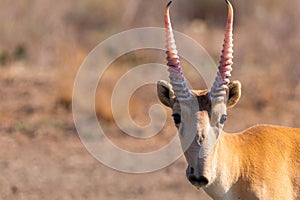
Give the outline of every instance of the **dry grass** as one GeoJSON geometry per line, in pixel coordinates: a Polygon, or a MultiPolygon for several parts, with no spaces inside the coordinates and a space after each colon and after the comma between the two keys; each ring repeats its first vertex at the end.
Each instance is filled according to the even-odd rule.
{"type": "MultiPolygon", "coordinates": [[[[76,136],[70,107],[72,99],[72,89],[75,75],[83,60],[98,43],[113,34],[133,27],[150,26],[163,26],[162,11],[166,2],[156,0],[152,1],[132,0],[99,1],[93,0],[39,1],[35,0],[17,1],[2,0],[0,11],[0,44],[0,82],[1,104],[0,108],[1,130],[1,149],[0,168],[3,173],[0,182],[0,199],[87,199],[121,199],[146,199],[165,198],[180,199],[201,197],[202,193],[193,189],[184,178],[185,163],[182,159],[170,167],[155,173],[138,176],[119,173],[101,165],[90,157],[76,136]]],[[[243,86],[241,99],[238,105],[229,112],[229,119],[225,129],[231,132],[237,131],[258,123],[267,123],[287,126],[300,127],[299,99],[300,95],[300,67],[297,59],[300,53],[300,20],[300,1],[294,0],[287,2],[277,0],[234,1],[236,25],[234,34],[235,46],[233,79],[239,79],[243,86]]],[[[125,55],[113,63],[105,73],[99,84],[96,97],[96,108],[100,123],[109,134],[110,139],[119,146],[132,151],[150,151],[167,143],[176,133],[169,116],[165,129],[156,137],[141,141],[126,136],[117,128],[112,116],[110,104],[111,94],[115,84],[122,75],[134,66],[154,61],[165,63],[163,52],[151,52],[146,50],[125,55]]],[[[206,49],[217,63],[222,43],[226,13],[226,7],[224,1],[192,0],[188,3],[175,0],[171,11],[174,27],[195,39],[206,49]]],[[[140,126],[149,123],[148,108],[154,103],[158,103],[154,85],[148,85],[137,90],[130,100],[130,110],[133,118],[140,126]]],[[[186,75],[194,87],[203,87],[203,81],[183,62],[186,75]]]]}

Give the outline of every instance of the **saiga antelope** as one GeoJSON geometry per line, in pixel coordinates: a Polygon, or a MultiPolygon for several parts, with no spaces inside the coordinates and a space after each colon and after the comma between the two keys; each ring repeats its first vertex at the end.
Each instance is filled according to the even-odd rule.
{"type": "Polygon", "coordinates": [[[233,9],[231,4],[226,0],[228,7],[228,16],[226,26],[225,38],[220,63],[214,84],[210,90],[189,90],[182,73],[176,47],[169,16],[169,6],[171,2],[167,5],[164,15],[167,39],[166,50],[170,83],[159,80],[157,86],[158,96],[161,102],[172,109],[175,124],[178,129],[181,143],[185,143],[184,139],[192,136],[191,142],[184,153],[188,164],[186,172],[187,179],[198,188],[202,187],[213,199],[278,199],[282,200],[291,199],[300,199],[300,129],[263,125],[254,126],[239,133],[227,134],[222,130],[227,117],[226,111],[237,103],[241,95],[241,83],[237,81],[230,81],[233,55],[233,41],[232,37],[233,23],[233,9]]]}

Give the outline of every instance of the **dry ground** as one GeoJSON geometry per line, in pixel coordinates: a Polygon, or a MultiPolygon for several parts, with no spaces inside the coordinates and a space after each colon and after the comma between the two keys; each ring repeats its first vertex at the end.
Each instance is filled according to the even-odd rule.
{"type": "MultiPolygon", "coordinates": [[[[170,166],[156,172],[138,175],[122,173],[111,169],[101,164],[86,151],[77,134],[73,121],[70,106],[74,75],[87,53],[100,42],[115,33],[135,27],[154,26],[163,26],[162,12],[166,2],[160,1],[148,1],[124,0],[108,1],[88,0],[44,1],[2,0],[0,11],[0,44],[0,160],[0,199],[83,199],[124,200],[141,199],[149,200],[156,199],[209,199],[202,190],[198,191],[188,183],[185,177],[186,162],[181,158],[170,166]]],[[[299,28],[300,0],[292,0],[287,3],[280,0],[233,1],[236,11],[236,20],[234,36],[235,46],[233,80],[238,79],[242,82],[242,98],[236,107],[230,110],[225,130],[229,132],[234,132],[259,123],[265,123],[296,127],[300,127],[300,110],[299,106],[300,92],[300,69],[298,59],[300,52],[299,28]]],[[[214,60],[218,61],[224,30],[225,5],[223,1],[195,0],[188,3],[181,1],[174,2],[172,13],[175,29],[183,32],[195,39],[211,54],[214,60]]],[[[173,136],[175,131],[170,115],[164,131],[153,140],[141,142],[125,136],[114,125],[109,108],[110,94],[115,83],[127,67],[121,69],[112,69],[103,80],[105,87],[99,89],[101,96],[97,100],[105,106],[96,106],[100,120],[114,143],[129,150],[140,150],[144,144],[150,150],[163,146],[173,136]]],[[[146,112],[140,112],[148,109],[150,104],[157,101],[154,86],[147,86],[139,89],[133,98],[131,103],[136,107],[132,110],[134,119],[143,124],[150,122],[146,112]],[[149,97],[145,98],[145,92],[149,97]]],[[[119,64],[131,67],[146,63],[148,53],[143,52],[127,59],[120,60],[119,64]]],[[[194,77],[188,67],[184,66],[193,86],[199,86],[199,79],[194,77]]],[[[162,63],[166,62],[164,57],[159,57],[162,63]]]]}
{"type": "MultiPolygon", "coordinates": [[[[0,117],[1,121],[0,154],[0,199],[101,199],[105,200],[132,199],[195,199],[209,199],[202,190],[197,190],[189,184],[185,177],[186,161],[182,158],[170,166],[156,172],[141,175],[123,173],[110,169],[99,162],[89,154],[79,139],[74,125],[70,108],[60,102],[58,88],[59,70],[49,67],[29,67],[22,63],[16,63],[0,69],[0,88],[1,98],[0,117]]],[[[295,111],[279,117],[275,114],[294,108],[281,108],[279,111],[270,105],[252,106],[251,98],[245,96],[237,107],[231,111],[226,130],[235,131],[254,124],[259,121],[286,123],[299,126],[299,122],[296,120],[299,113],[295,111]]],[[[170,116],[167,125],[158,138],[139,144],[133,139],[125,136],[110,122],[103,122],[111,140],[120,146],[132,150],[139,150],[142,145],[147,145],[149,150],[162,146],[175,134],[169,133],[174,131],[170,116]]],[[[291,98],[290,105],[297,109],[297,100],[291,98]]],[[[150,95],[155,96],[154,88],[151,89],[150,95]]],[[[147,114],[143,113],[142,117],[147,118],[147,114]]],[[[149,87],[146,93],[149,95],[149,87]]],[[[247,91],[245,95],[250,95],[247,91]]]]}
{"type": "MultiPolygon", "coordinates": [[[[56,93],[56,71],[50,68],[29,68],[19,62],[9,67],[1,69],[0,82],[1,103],[0,114],[1,121],[0,154],[0,199],[101,199],[105,200],[122,199],[182,199],[206,199],[204,193],[195,189],[186,181],[185,172],[186,165],[183,159],[178,160],[172,165],[156,172],[138,175],[122,173],[106,167],[91,156],[84,147],[77,134],[73,122],[71,112],[57,102],[56,93]]],[[[111,137],[118,137],[118,130],[111,137]]]]}

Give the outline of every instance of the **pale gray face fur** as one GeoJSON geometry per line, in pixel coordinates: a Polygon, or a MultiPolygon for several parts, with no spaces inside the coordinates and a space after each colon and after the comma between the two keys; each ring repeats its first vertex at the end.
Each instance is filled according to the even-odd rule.
{"type": "Polygon", "coordinates": [[[161,102],[168,107],[172,108],[173,112],[174,123],[178,129],[181,142],[183,147],[188,137],[192,137],[191,139],[192,143],[187,148],[184,154],[188,164],[186,175],[190,182],[197,187],[205,186],[212,182],[214,178],[214,167],[210,159],[209,162],[207,158],[216,144],[221,133],[227,116],[226,114],[227,108],[232,107],[238,102],[241,94],[241,84],[237,81],[231,82],[228,86],[226,105],[224,102],[220,103],[213,103],[211,102],[208,90],[192,91],[193,96],[189,101],[178,102],[170,84],[165,81],[159,81],[157,85],[158,96],[161,102]]]}

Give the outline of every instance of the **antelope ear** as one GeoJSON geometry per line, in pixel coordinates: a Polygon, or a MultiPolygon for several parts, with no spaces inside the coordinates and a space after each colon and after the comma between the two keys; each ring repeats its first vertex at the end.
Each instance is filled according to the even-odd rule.
{"type": "Polygon", "coordinates": [[[161,80],[157,82],[157,93],[160,101],[165,105],[171,108],[173,107],[173,105],[175,102],[176,97],[172,88],[171,84],[163,80],[161,80]]]}
{"type": "Polygon", "coordinates": [[[241,96],[241,83],[238,81],[232,81],[234,82],[230,82],[228,85],[229,90],[229,94],[227,104],[227,108],[230,108],[235,106],[239,100],[241,96]]]}

